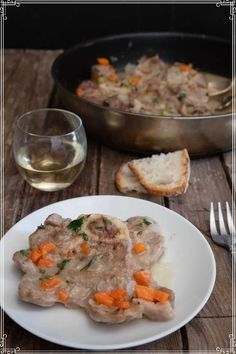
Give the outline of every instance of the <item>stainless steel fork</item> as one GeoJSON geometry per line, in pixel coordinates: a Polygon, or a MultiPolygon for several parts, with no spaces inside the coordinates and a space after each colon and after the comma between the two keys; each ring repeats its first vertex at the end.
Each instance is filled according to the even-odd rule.
{"type": "Polygon", "coordinates": [[[219,228],[220,232],[218,232],[216,224],[216,220],[215,216],[214,207],[213,203],[211,201],[210,216],[210,233],[213,241],[218,245],[225,248],[230,251],[231,251],[231,254],[234,250],[235,240],[235,229],[233,220],[228,202],[226,202],[226,210],[227,222],[227,226],[225,226],[225,224],[222,209],[220,201],[218,204],[218,212],[219,228]]]}

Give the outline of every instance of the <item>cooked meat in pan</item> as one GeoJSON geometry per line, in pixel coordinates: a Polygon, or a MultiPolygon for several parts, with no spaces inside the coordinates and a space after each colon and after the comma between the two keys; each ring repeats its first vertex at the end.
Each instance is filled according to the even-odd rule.
{"type": "Polygon", "coordinates": [[[64,219],[56,214],[52,214],[37,229],[29,238],[29,248],[15,253],[13,259],[19,268],[25,273],[19,285],[19,296],[22,300],[46,307],[51,306],[58,302],[62,303],[68,308],[83,308],[93,320],[98,322],[119,323],[140,318],[144,315],[155,321],[163,321],[171,319],[174,315],[174,291],[162,287],[153,280],[150,268],[160,257],[164,251],[164,239],[156,222],[148,217],[133,217],[124,222],[114,217],[100,214],[80,215],[76,220],[64,219]]]}
{"type": "Polygon", "coordinates": [[[95,103],[110,107],[116,109],[130,112],[139,113],[154,114],[166,116],[186,116],[211,115],[215,113],[219,103],[217,99],[208,97],[208,84],[205,78],[204,74],[194,69],[192,64],[185,64],[177,62],[173,64],[169,64],[160,59],[158,55],[150,57],[144,56],[138,60],[137,64],[127,64],[123,71],[117,71],[107,58],[97,58],[98,63],[92,66],[91,71],[91,78],[80,83],[76,91],[77,95],[95,103]]]}

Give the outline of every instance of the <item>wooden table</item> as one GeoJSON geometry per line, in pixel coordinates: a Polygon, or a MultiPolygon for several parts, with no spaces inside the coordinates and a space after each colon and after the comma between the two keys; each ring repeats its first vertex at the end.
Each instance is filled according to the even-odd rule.
{"type": "MultiPolygon", "coordinates": [[[[24,182],[17,171],[12,155],[12,135],[16,119],[21,114],[32,109],[44,107],[59,107],[57,95],[50,73],[51,64],[60,51],[24,50],[5,50],[5,191],[5,231],[9,229],[18,221],[35,210],[54,202],[76,197],[88,195],[105,194],[120,195],[114,185],[114,174],[122,162],[130,160],[133,156],[113,150],[89,140],[88,147],[87,163],[81,175],[71,187],[62,191],[51,193],[42,192],[34,189],[24,182]]],[[[147,199],[166,206],[182,215],[195,225],[204,234],[212,249],[216,258],[217,272],[216,283],[212,295],[207,303],[197,316],[184,327],[163,339],[131,349],[151,352],[171,350],[180,352],[198,350],[201,354],[206,350],[216,351],[216,347],[229,348],[229,335],[232,331],[231,257],[227,251],[214,245],[209,236],[209,210],[210,202],[231,201],[231,152],[225,154],[204,158],[196,159],[191,162],[191,175],[189,188],[185,195],[171,198],[148,197],[147,199]]],[[[71,350],[36,337],[16,324],[5,315],[5,329],[8,347],[19,347],[30,352],[38,350],[71,350]]]]}

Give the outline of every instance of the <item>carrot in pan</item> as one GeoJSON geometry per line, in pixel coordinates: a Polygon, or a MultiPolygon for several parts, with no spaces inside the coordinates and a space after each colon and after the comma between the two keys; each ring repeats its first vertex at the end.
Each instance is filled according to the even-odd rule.
{"type": "Polygon", "coordinates": [[[110,64],[108,59],[103,57],[99,57],[101,58],[97,58],[97,62],[101,65],[106,66],[110,64]]]}

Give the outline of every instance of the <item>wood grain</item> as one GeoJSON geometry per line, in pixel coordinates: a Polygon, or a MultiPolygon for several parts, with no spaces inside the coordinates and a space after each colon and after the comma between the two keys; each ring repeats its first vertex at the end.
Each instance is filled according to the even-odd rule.
{"type": "MultiPolygon", "coordinates": [[[[50,72],[51,63],[60,51],[5,50],[5,174],[5,228],[9,229],[14,223],[35,210],[51,203],[70,198],[87,195],[102,194],[121,195],[116,188],[114,182],[115,173],[122,163],[138,157],[98,145],[89,139],[87,161],[84,170],[72,186],[59,192],[45,193],[32,188],[22,180],[17,170],[12,157],[12,136],[16,118],[24,112],[37,108],[49,106],[54,107],[60,107],[50,72]]],[[[217,274],[215,287],[209,300],[200,313],[188,324],[179,330],[166,337],[148,344],[133,348],[127,352],[142,353],[146,351],[150,353],[175,351],[179,353],[185,350],[193,351],[197,350],[202,353],[208,350],[215,351],[216,347],[226,348],[230,345],[228,336],[231,330],[232,303],[231,292],[231,261],[230,254],[225,250],[215,245],[211,240],[209,232],[209,210],[210,202],[231,201],[231,182],[233,178],[231,152],[222,155],[191,160],[191,175],[189,188],[185,195],[171,198],[160,198],[132,193],[128,196],[145,199],[166,206],[182,215],[195,225],[204,234],[212,249],[216,260],[217,274]]],[[[48,354],[54,350],[71,351],[71,349],[45,341],[31,334],[13,322],[9,317],[5,315],[5,331],[8,336],[8,347],[20,347],[22,351],[36,352],[44,349],[48,354]]],[[[76,352],[84,353],[85,351],[76,350],[76,352]]]]}
{"type": "Polygon", "coordinates": [[[185,211],[197,212],[202,211],[210,211],[210,202],[216,203],[219,201],[223,202],[231,200],[231,190],[229,185],[227,179],[221,160],[219,156],[212,156],[214,157],[202,158],[196,159],[191,161],[191,174],[190,178],[189,187],[185,194],[178,197],[172,198],[169,199],[169,207],[172,209],[177,211],[181,214],[185,211]]]}
{"type": "Polygon", "coordinates": [[[70,348],[55,344],[45,340],[33,335],[15,323],[5,314],[4,329],[7,336],[7,348],[13,348],[20,347],[21,350],[20,353],[24,352],[25,349],[32,353],[38,350],[47,350],[47,354],[49,350],[69,350],[70,348]]]}
{"type": "Polygon", "coordinates": [[[210,298],[198,316],[203,317],[210,316],[208,317],[221,316],[231,316],[232,310],[231,293],[232,286],[231,275],[232,271],[231,262],[231,257],[230,253],[226,250],[214,244],[210,237],[209,228],[209,212],[207,211],[195,212],[187,211],[182,213],[182,215],[196,226],[203,234],[206,238],[212,249],[215,257],[216,263],[216,280],[213,292],[210,298]]]}
{"type": "Polygon", "coordinates": [[[22,49],[17,50],[13,49],[8,49],[4,51],[4,86],[5,92],[10,89],[11,86],[8,86],[10,82],[10,81],[14,80],[14,76],[16,71],[17,71],[19,66],[21,65],[21,61],[24,53],[24,50],[22,49]]]}
{"type": "MultiPolygon", "coordinates": [[[[53,60],[58,55],[58,51],[25,51],[20,55],[19,62],[14,59],[14,51],[10,51],[8,62],[8,69],[14,71],[14,77],[8,74],[9,82],[6,81],[7,90],[5,90],[5,117],[7,117],[5,124],[5,156],[12,156],[12,135],[16,117],[20,115],[24,112],[35,108],[46,107],[50,101],[55,107],[55,101],[53,102],[50,98],[53,89],[53,85],[50,74],[50,67],[53,60]],[[22,92],[19,98],[18,91],[22,92]]],[[[45,193],[32,188],[21,178],[16,168],[13,158],[6,158],[5,173],[5,227],[7,229],[16,222],[33,211],[49,204],[62,200],[79,196],[90,195],[96,194],[97,184],[97,144],[91,141],[88,145],[87,159],[86,164],[90,168],[85,168],[81,174],[72,186],[60,192],[49,193],[45,193]]],[[[38,338],[24,330],[6,317],[5,320],[5,327],[8,334],[8,341],[13,346],[19,346],[23,349],[59,349],[64,348],[38,338]]]]}
{"type": "MultiPolygon", "coordinates": [[[[230,183],[231,185],[233,180],[234,182],[235,180],[235,170],[233,171],[233,154],[231,150],[230,152],[224,153],[222,156],[223,164],[225,168],[226,174],[230,183]]],[[[235,166],[234,165],[234,170],[235,168],[235,166]]],[[[235,161],[234,163],[235,164],[235,161]]]]}
{"type": "Polygon", "coordinates": [[[132,348],[133,351],[139,351],[143,352],[147,350],[149,352],[150,351],[155,353],[160,351],[167,350],[167,349],[171,351],[177,349],[175,348],[179,348],[180,354],[182,351],[182,342],[181,331],[179,330],[167,336],[156,341],[151,342],[151,343],[135,347],[132,348]]]}
{"type": "Polygon", "coordinates": [[[188,340],[189,344],[189,350],[197,350],[201,351],[207,350],[211,350],[216,352],[217,347],[224,349],[229,349],[229,334],[232,333],[231,324],[231,318],[227,317],[221,317],[217,318],[196,318],[189,323],[187,327],[188,340]]]}
{"type": "Polygon", "coordinates": [[[169,198],[169,207],[182,215],[196,226],[203,233],[213,249],[216,260],[217,272],[215,287],[210,299],[207,304],[200,313],[199,316],[230,316],[232,311],[231,306],[231,290],[232,286],[231,279],[231,261],[230,254],[225,250],[220,248],[213,243],[210,237],[209,228],[209,217],[210,203],[212,200],[215,204],[219,201],[223,202],[231,199],[231,191],[221,161],[219,157],[210,157],[191,161],[191,174],[189,187],[185,195],[175,198],[169,198]]]}
{"type": "Polygon", "coordinates": [[[22,203],[22,199],[25,194],[25,184],[18,172],[15,165],[12,153],[12,142],[16,119],[24,113],[32,109],[46,107],[53,87],[53,83],[50,73],[50,69],[52,62],[58,54],[58,51],[20,51],[20,57],[17,51],[5,50],[5,60],[7,64],[5,68],[5,76],[6,80],[5,85],[5,129],[4,133],[5,147],[5,201],[4,206],[7,211],[5,214],[5,230],[9,229],[21,216],[22,203]]]}

